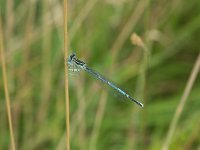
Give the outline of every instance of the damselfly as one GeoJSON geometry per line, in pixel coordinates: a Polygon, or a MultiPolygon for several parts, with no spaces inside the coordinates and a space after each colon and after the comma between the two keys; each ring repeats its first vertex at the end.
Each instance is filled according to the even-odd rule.
{"type": "Polygon", "coordinates": [[[76,54],[74,53],[70,55],[68,59],[68,64],[71,69],[69,70],[73,71],[77,71],[84,70],[95,78],[96,78],[109,86],[113,89],[115,90],[126,97],[134,102],[140,106],[143,107],[143,104],[133,98],[128,94],[119,88],[109,81],[107,79],[97,72],[93,70],[89,67],[88,66],[86,63],[76,58],[76,54]]]}

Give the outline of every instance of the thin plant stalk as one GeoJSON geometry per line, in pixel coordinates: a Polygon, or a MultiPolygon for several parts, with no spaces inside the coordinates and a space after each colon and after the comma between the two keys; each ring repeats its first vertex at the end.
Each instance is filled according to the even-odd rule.
{"type": "Polygon", "coordinates": [[[138,22],[144,12],[146,4],[146,2],[142,0],[140,2],[139,0],[135,9],[134,9],[129,19],[128,18],[128,22],[125,25],[122,30],[117,37],[117,38],[111,49],[112,54],[113,58],[112,57],[113,61],[114,63],[117,58],[119,51],[122,47],[124,44],[126,40],[129,36],[132,30],[138,22]]]}
{"type": "Polygon", "coordinates": [[[6,65],[5,57],[4,53],[3,38],[2,26],[1,17],[0,19],[0,47],[1,59],[2,65],[3,79],[4,85],[5,95],[6,103],[7,111],[8,119],[10,134],[11,140],[11,144],[12,150],[13,150],[17,149],[15,147],[14,132],[12,122],[11,108],[10,105],[11,107],[10,102],[10,98],[8,88],[7,74],[6,65]]]}
{"type": "MultiPolygon", "coordinates": [[[[145,104],[147,99],[146,93],[147,87],[147,74],[149,62],[149,50],[146,44],[147,43],[144,43],[140,36],[139,36],[135,33],[134,32],[131,36],[131,40],[132,44],[133,44],[141,48],[142,48],[143,52],[143,57],[141,61],[140,68],[140,73],[138,77],[136,92],[136,93],[140,93],[140,97],[142,98],[144,106],[145,108],[145,104]]],[[[134,136],[137,136],[138,141],[142,142],[146,141],[144,139],[146,126],[145,126],[144,122],[145,124],[146,109],[143,110],[143,124],[140,124],[143,126],[139,127],[142,129],[138,132],[140,133],[137,133],[136,127],[138,123],[136,122],[135,121],[136,120],[138,120],[138,118],[136,119],[139,115],[139,113],[138,109],[133,109],[132,115],[133,113],[134,115],[130,118],[135,118],[134,120],[134,123],[131,119],[131,125],[132,123],[134,127],[131,126],[131,127],[130,131],[133,132],[129,134],[128,145],[128,149],[132,149],[136,148],[136,143],[135,143],[131,140],[136,137],[134,136]],[[140,134],[143,136],[141,136],[135,135],[135,133],[136,131],[136,134],[140,134]],[[144,134],[144,135],[142,135],[143,132],[144,134]]],[[[143,146],[140,148],[145,149],[145,145],[144,144],[140,144],[143,146]]]]}
{"type": "Polygon", "coordinates": [[[96,115],[95,119],[94,126],[92,133],[91,138],[89,145],[89,150],[95,150],[97,149],[96,146],[99,133],[103,118],[104,117],[105,109],[107,101],[107,94],[104,92],[102,92],[101,97],[99,101],[99,105],[96,115]]]}
{"type": "MultiPolygon", "coordinates": [[[[11,50],[13,46],[11,43],[13,35],[15,19],[14,11],[13,7],[14,9],[14,1],[12,0],[7,0],[6,3],[6,12],[5,29],[5,36],[4,38],[6,42],[5,45],[6,43],[5,47],[7,47],[7,49],[11,50]]],[[[14,70],[15,70],[14,65],[12,62],[7,68],[9,76],[9,81],[10,81],[9,85],[10,89],[13,89],[14,87],[14,73],[15,75],[14,70]]],[[[11,59],[13,58],[9,57],[10,60],[13,60],[11,59]]],[[[15,122],[14,119],[13,122],[15,122]]]]}
{"type": "MultiPolygon", "coordinates": [[[[73,119],[71,123],[72,124],[71,133],[71,138],[73,138],[73,136],[77,133],[77,129],[80,127],[78,125],[82,124],[81,125],[85,124],[84,120],[86,107],[87,106],[85,101],[86,99],[85,97],[83,88],[80,88],[80,90],[77,90],[78,106],[76,113],[73,115],[74,116],[72,117],[77,119],[73,119]]],[[[76,83],[76,88],[81,87],[83,87],[83,79],[78,79],[76,83]]]]}
{"type": "Polygon", "coordinates": [[[43,17],[42,32],[44,39],[42,43],[42,82],[41,103],[39,107],[38,115],[40,119],[39,119],[40,121],[44,119],[46,116],[48,111],[47,110],[49,103],[49,99],[52,86],[51,82],[52,74],[50,64],[49,66],[51,59],[51,28],[47,27],[47,21],[45,20],[50,20],[49,5],[48,1],[43,1],[43,17]]]}
{"type": "Polygon", "coordinates": [[[168,150],[169,148],[170,142],[171,144],[172,137],[175,131],[175,129],[176,127],[182,112],[183,112],[183,109],[193,86],[195,80],[197,76],[200,69],[200,52],[196,61],[190,76],[184,91],[181,99],[178,105],[172,121],[170,125],[170,127],[167,134],[166,139],[164,142],[163,146],[162,147],[163,150],[168,150]]]}
{"type": "Polygon", "coordinates": [[[87,2],[83,7],[78,15],[75,19],[73,24],[70,30],[69,29],[70,33],[69,31],[70,35],[70,38],[69,43],[70,43],[72,39],[73,39],[76,34],[76,33],[81,26],[83,22],[90,12],[95,5],[98,1],[99,0],[91,0],[89,1],[85,1],[87,2]]]}
{"type": "MultiPolygon", "coordinates": [[[[78,134],[79,135],[78,140],[78,145],[80,146],[76,147],[83,150],[86,149],[86,130],[87,132],[86,127],[86,120],[85,116],[86,110],[86,103],[85,99],[86,101],[84,90],[83,88],[80,88],[80,90],[77,90],[78,103],[77,114],[76,119],[77,117],[75,124],[73,124],[73,126],[75,125],[76,129],[77,130],[79,130],[74,134],[78,134]]],[[[80,80],[76,80],[76,89],[78,89],[78,87],[83,87],[83,82],[85,81],[81,78],[78,79],[80,80]]]]}
{"type": "MultiPolygon", "coordinates": [[[[7,13],[6,22],[6,26],[7,28],[6,33],[6,37],[4,38],[8,39],[12,37],[12,35],[14,24],[14,14],[13,7],[14,3],[13,0],[7,0],[7,2],[6,7],[7,5],[6,11],[7,9],[6,15],[7,13]]],[[[10,46],[9,44],[8,46],[10,46]]]]}
{"type": "MultiPolygon", "coordinates": [[[[66,146],[67,150],[70,150],[70,120],[69,116],[70,118],[69,103],[69,97],[68,80],[68,67],[66,63],[65,64],[65,92],[66,108],[66,146]]],[[[63,21],[64,29],[64,61],[67,60],[68,56],[68,32],[67,27],[68,21],[67,14],[68,16],[67,9],[68,11],[67,6],[67,0],[64,0],[64,5],[63,10],[64,8],[63,15],[64,19],[63,17],[64,23],[63,21]]]]}
{"type": "MultiPolygon", "coordinates": [[[[31,91],[33,87],[32,86],[28,70],[30,68],[30,60],[31,50],[32,38],[32,34],[34,31],[34,27],[35,27],[33,23],[35,19],[36,5],[37,7],[36,1],[27,1],[27,7],[29,8],[27,12],[27,18],[25,24],[23,40],[23,44],[22,51],[21,55],[22,55],[23,64],[21,65],[20,66],[21,74],[18,79],[20,83],[20,84],[25,85],[27,86],[23,87],[27,90],[27,94],[26,95],[22,95],[22,97],[18,99],[16,99],[16,101],[20,101],[19,103],[21,104],[20,108],[23,113],[25,116],[25,118],[29,118],[29,120],[25,125],[24,129],[28,131],[26,133],[25,131],[23,137],[28,137],[28,132],[31,132],[33,128],[34,123],[33,122],[33,115],[30,114],[32,113],[35,108],[32,102],[29,101],[31,91]],[[24,105],[26,107],[21,107],[24,105]],[[25,65],[25,64],[29,64],[29,65],[25,65]],[[28,90],[26,89],[31,88],[28,90]]],[[[26,93],[22,90],[23,91],[22,94],[26,93]]],[[[32,141],[35,142],[35,140],[32,141]]]]}

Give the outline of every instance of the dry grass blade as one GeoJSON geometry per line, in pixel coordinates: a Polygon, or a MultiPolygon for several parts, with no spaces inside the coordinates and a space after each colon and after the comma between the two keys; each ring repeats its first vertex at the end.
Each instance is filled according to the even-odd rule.
{"type": "MultiPolygon", "coordinates": [[[[7,29],[6,30],[6,37],[4,38],[9,39],[13,36],[12,35],[14,24],[14,17],[13,4],[14,4],[13,0],[7,0],[7,4],[6,7],[7,5],[6,11],[7,9],[7,14],[6,21],[7,19],[6,26],[7,29]]],[[[8,46],[10,46],[9,43],[8,46]]]]}
{"type": "Polygon", "coordinates": [[[112,47],[111,51],[112,51],[114,62],[116,58],[120,49],[121,49],[127,38],[131,32],[132,28],[133,29],[143,13],[145,9],[146,3],[146,2],[142,0],[143,1],[139,1],[136,7],[133,11],[131,16],[130,16],[129,20],[125,25],[120,33],[112,47]]]}
{"type": "Polygon", "coordinates": [[[98,137],[100,128],[104,114],[107,100],[107,95],[104,91],[101,95],[101,97],[99,101],[99,106],[96,114],[93,131],[92,130],[91,140],[89,144],[89,150],[95,150],[96,148],[97,139],[98,137]]]}
{"type": "Polygon", "coordinates": [[[50,94],[52,87],[52,76],[51,67],[49,64],[51,61],[51,30],[48,26],[46,20],[50,20],[50,14],[48,10],[49,10],[49,4],[47,1],[43,1],[43,17],[42,32],[44,39],[43,37],[42,48],[42,88],[41,97],[42,99],[41,104],[39,108],[39,115],[38,115],[40,119],[39,119],[40,121],[44,119],[46,116],[48,111],[47,111],[49,103],[50,94]]]}
{"type": "MultiPolygon", "coordinates": [[[[65,89],[66,111],[66,133],[67,131],[66,136],[66,142],[67,150],[70,150],[70,121],[69,116],[70,116],[69,112],[70,114],[69,107],[69,97],[68,80],[68,67],[66,63],[65,64],[65,89]]],[[[63,14],[64,12],[63,16],[64,22],[63,26],[64,24],[64,61],[67,60],[68,56],[68,38],[67,40],[68,33],[67,26],[68,22],[67,13],[67,0],[64,0],[64,5],[63,10],[64,8],[63,14]]]]}
{"type": "MultiPolygon", "coordinates": [[[[137,46],[140,47],[143,52],[143,56],[141,61],[139,69],[139,73],[137,81],[136,90],[135,92],[138,97],[140,97],[143,102],[144,106],[144,108],[147,100],[147,90],[148,70],[150,56],[149,53],[150,53],[150,49],[148,49],[146,44],[139,35],[136,34],[138,33],[133,33],[130,38],[132,44],[137,46]]],[[[144,136],[141,136],[141,142],[144,141],[145,141],[145,136],[144,134],[146,129],[147,124],[146,122],[147,118],[146,120],[147,113],[145,108],[142,112],[142,116],[143,115],[141,119],[142,122],[140,126],[141,130],[136,130],[137,128],[137,123],[134,121],[139,117],[139,113],[138,109],[133,109],[132,115],[133,114],[135,114],[131,117],[132,119],[130,123],[131,124],[130,129],[128,141],[128,149],[135,149],[136,147],[136,143],[131,140],[143,134],[144,136]]],[[[146,145],[145,144],[140,148],[144,149],[147,149],[146,145]]]]}
{"type": "Polygon", "coordinates": [[[14,133],[12,123],[12,118],[11,111],[10,102],[10,98],[8,88],[7,76],[6,65],[4,52],[3,39],[3,32],[2,27],[1,16],[0,18],[0,52],[1,56],[2,68],[3,76],[4,86],[5,94],[6,102],[7,112],[9,124],[10,135],[11,137],[11,142],[12,150],[15,150],[15,146],[14,133]]]}
{"type": "MultiPolygon", "coordinates": [[[[83,124],[84,119],[85,115],[86,106],[86,101],[85,101],[87,96],[84,94],[84,90],[85,89],[81,88],[76,91],[77,95],[78,105],[78,107],[76,111],[77,112],[72,115],[73,118],[75,118],[77,119],[73,119],[71,122],[72,127],[71,128],[71,138],[73,138],[75,134],[76,135],[78,127],[79,124],[83,124]]],[[[75,83],[75,87],[76,89],[80,87],[83,87],[84,83],[84,79],[82,78],[77,78],[75,83]]]]}
{"type": "MultiPolygon", "coordinates": [[[[77,89],[80,89],[78,90],[77,90],[78,104],[77,113],[75,118],[77,118],[78,119],[74,119],[71,123],[73,127],[73,131],[71,127],[71,129],[72,133],[71,131],[71,138],[76,134],[78,134],[79,135],[78,140],[79,145],[79,149],[83,149],[84,150],[86,146],[85,147],[86,140],[85,142],[86,138],[86,108],[87,110],[86,105],[87,107],[86,103],[85,99],[86,101],[84,90],[83,88],[79,88],[79,87],[83,87],[84,81],[83,79],[79,78],[80,79],[76,80],[76,89],[77,89]],[[76,129],[77,131],[75,134],[76,129]]],[[[74,116],[72,117],[74,118],[74,116]]]]}
{"type": "Polygon", "coordinates": [[[83,22],[89,13],[98,1],[99,0],[91,0],[87,2],[81,10],[79,14],[74,21],[74,22],[70,30],[70,38],[71,40],[69,40],[69,44],[71,41],[74,37],[76,34],[76,33],[81,26],[83,22]]]}
{"type": "Polygon", "coordinates": [[[200,54],[199,54],[197,59],[190,76],[187,84],[185,88],[184,92],[177,108],[172,121],[170,125],[169,131],[168,131],[166,139],[162,148],[164,150],[168,150],[170,143],[171,140],[173,135],[178,121],[182,112],[187,99],[189,95],[195,80],[198,74],[200,67],[200,54]]]}

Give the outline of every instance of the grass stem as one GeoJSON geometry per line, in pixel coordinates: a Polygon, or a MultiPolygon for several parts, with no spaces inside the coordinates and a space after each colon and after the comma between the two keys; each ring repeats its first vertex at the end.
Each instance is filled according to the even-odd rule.
{"type": "MultiPolygon", "coordinates": [[[[68,67],[66,63],[66,61],[65,64],[65,92],[66,108],[66,145],[67,150],[70,150],[70,120],[69,116],[70,118],[69,103],[69,98],[68,81],[68,67]]],[[[67,0],[64,0],[64,6],[63,10],[64,8],[63,14],[64,12],[63,16],[64,22],[63,21],[64,29],[64,61],[65,61],[67,60],[68,56],[68,32],[67,27],[68,21],[67,14],[68,16],[67,12],[68,8],[67,10],[67,0]]]]}
{"type": "Polygon", "coordinates": [[[200,52],[198,56],[198,57],[192,71],[186,86],[181,99],[178,106],[177,107],[177,108],[172,121],[170,125],[170,127],[168,131],[166,139],[162,148],[164,150],[168,150],[169,148],[170,142],[172,139],[172,137],[175,131],[175,129],[177,125],[179,119],[183,110],[184,106],[193,86],[195,80],[197,76],[200,69],[200,52]]]}
{"type": "Polygon", "coordinates": [[[3,37],[3,33],[2,26],[1,17],[0,19],[0,51],[1,57],[2,67],[3,79],[4,85],[5,95],[6,103],[7,111],[8,119],[10,134],[11,140],[11,144],[12,150],[15,150],[15,145],[14,134],[12,122],[11,107],[10,102],[10,98],[8,88],[8,84],[7,75],[6,64],[4,52],[3,37]]]}

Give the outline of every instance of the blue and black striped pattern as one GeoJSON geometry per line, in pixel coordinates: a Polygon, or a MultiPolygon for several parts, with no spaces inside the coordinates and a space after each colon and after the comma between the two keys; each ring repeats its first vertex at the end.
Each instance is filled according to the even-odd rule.
{"type": "Polygon", "coordinates": [[[97,72],[93,70],[89,67],[88,67],[86,63],[76,58],[76,53],[75,55],[74,53],[70,55],[68,61],[68,65],[72,65],[72,64],[81,69],[84,70],[97,79],[101,81],[109,86],[113,89],[115,90],[129,99],[133,101],[137,104],[142,107],[144,107],[144,105],[138,101],[133,98],[128,94],[119,88],[109,81],[107,79],[97,72]]]}

